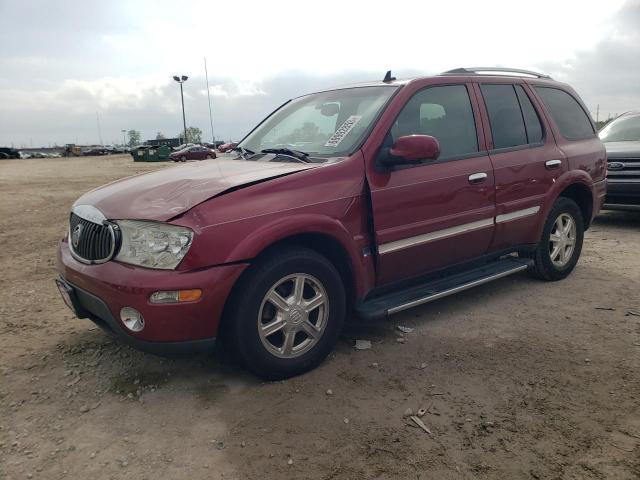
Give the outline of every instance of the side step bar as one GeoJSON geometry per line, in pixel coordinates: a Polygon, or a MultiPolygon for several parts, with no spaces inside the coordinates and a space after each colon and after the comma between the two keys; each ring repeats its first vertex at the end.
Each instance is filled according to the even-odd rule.
{"type": "Polygon", "coordinates": [[[368,299],[355,307],[355,311],[359,317],[372,320],[385,318],[389,315],[451,295],[471,288],[528,269],[532,264],[532,260],[518,257],[506,257],[472,269],[446,277],[437,279],[423,284],[416,285],[400,290],[391,292],[368,299]]]}

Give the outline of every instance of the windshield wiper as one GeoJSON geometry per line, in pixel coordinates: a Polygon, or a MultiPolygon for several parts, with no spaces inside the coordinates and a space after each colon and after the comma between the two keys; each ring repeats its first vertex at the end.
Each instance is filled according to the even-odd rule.
{"type": "Polygon", "coordinates": [[[232,149],[232,151],[238,151],[243,159],[244,160],[249,160],[249,159],[246,154],[253,155],[256,153],[251,150],[240,146],[237,146],[232,149]]]}
{"type": "Polygon", "coordinates": [[[261,150],[261,153],[272,153],[278,155],[283,155],[287,156],[292,157],[304,163],[311,163],[308,159],[309,155],[308,153],[302,151],[285,148],[269,148],[261,150]]]}

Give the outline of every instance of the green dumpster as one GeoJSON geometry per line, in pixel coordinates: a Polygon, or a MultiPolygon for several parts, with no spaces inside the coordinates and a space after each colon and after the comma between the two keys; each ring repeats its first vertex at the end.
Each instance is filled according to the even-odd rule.
{"type": "Polygon", "coordinates": [[[165,145],[162,145],[158,147],[156,160],[159,161],[164,161],[168,160],[170,155],[171,151],[169,147],[165,145]]]}
{"type": "Polygon", "coordinates": [[[168,147],[141,146],[133,153],[134,161],[139,162],[149,162],[162,161],[168,159],[169,155],[168,147]]]}
{"type": "Polygon", "coordinates": [[[148,161],[148,156],[147,152],[148,148],[149,147],[141,146],[135,150],[131,152],[134,160],[136,162],[148,161]]]}

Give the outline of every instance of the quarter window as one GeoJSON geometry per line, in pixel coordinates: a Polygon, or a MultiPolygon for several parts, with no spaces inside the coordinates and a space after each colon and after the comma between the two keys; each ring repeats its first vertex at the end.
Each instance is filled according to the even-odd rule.
{"type": "Polygon", "coordinates": [[[433,136],[438,140],[441,152],[439,159],[446,159],[469,154],[478,151],[477,135],[471,103],[466,86],[462,85],[448,85],[427,88],[415,94],[406,104],[396,120],[385,143],[390,147],[399,137],[416,134],[433,136]]]}
{"type": "Polygon", "coordinates": [[[515,85],[515,88],[522,112],[523,117],[524,119],[528,143],[533,144],[541,142],[543,138],[543,132],[540,120],[528,96],[521,85],[515,85]]]}
{"type": "Polygon", "coordinates": [[[561,134],[568,140],[579,140],[593,138],[595,134],[592,123],[587,115],[576,99],[566,92],[557,88],[543,87],[536,87],[536,90],[549,111],[561,134]]]}

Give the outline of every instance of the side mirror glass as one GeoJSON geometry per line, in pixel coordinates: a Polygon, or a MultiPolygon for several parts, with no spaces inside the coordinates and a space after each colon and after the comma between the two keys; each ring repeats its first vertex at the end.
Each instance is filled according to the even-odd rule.
{"type": "Polygon", "coordinates": [[[416,164],[424,160],[436,160],[440,154],[440,148],[439,143],[436,138],[428,135],[409,135],[398,138],[394,143],[386,157],[381,159],[383,164],[386,166],[405,165],[416,164]]]}

